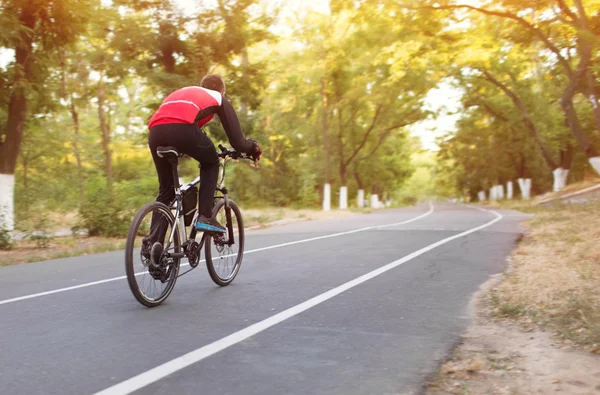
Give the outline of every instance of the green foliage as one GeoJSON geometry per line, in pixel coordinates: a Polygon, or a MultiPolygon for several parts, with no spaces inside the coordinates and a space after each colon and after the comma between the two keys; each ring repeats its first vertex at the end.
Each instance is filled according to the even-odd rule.
{"type": "Polygon", "coordinates": [[[36,243],[36,247],[40,249],[44,249],[49,247],[52,240],[52,236],[51,238],[48,234],[35,234],[30,237],[30,240],[34,241],[36,243]]]}
{"type": "Polygon", "coordinates": [[[135,213],[135,209],[132,204],[132,200],[138,204],[137,197],[128,196],[127,192],[131,192],[131,188],[125,188],[124,192],[115,196],[111,196],[107,191],[105,181],[100,177],[95,177],[86,184],[86,198],[82,203],[79,210],[80,220],[75,230],[84,229],[91,236],[123,237],[127,234],[132,218],[135,213]]]}
{"type": "Polygon", "coordinates": [[[0,250],[8,250],[12,249],[13,245],[10,231],[1,227],[0,228],[0,250]]]}
{"type": "MultiPolygon", "coordinates": [[[[575,148],[570,177],[575,182],[591,172],[586,158],[565,121],[560,99],[570,79],[568,68],[575,70],[585,43],[591,44],[590,73],[581,81],[574,102],[585,136],[596,148],[600,143],[597,121],[587,88],[600,86],[597,0],[586,2],[590,26],[572,26],[562,18],[549,19],[551,2],[520,1],[480,2],[484,7],[517,15],[539,27],[539,33],[514,20],[465,9],[432,10],[419,7],[456,5],[459,1],[331,1],[331,14],[322,14],[305,7],[284,30],[274,11],[257,0],[221,0],[216,7],[204,4],[183,13],[173,1],[113,0],[111,7],[97,0],[72,3],[61,0],[35,3],[41,19],[32,32],[35,44],[32,80],[18,82],[28,88],[28,110],[16,173],[16,216],[18,225],[40,211],[80,211],[81,225],[92,234],[123,235],[135,210],[157,196],[158,181],[147,145],[147,122],[166,94],[185,85],[197,85],[206,72],[222,73],[227,83],[227,97],[235,104],[245,135],[260,142],[264,155],[258,171],[243,163],[229,164],[227,182],[233,196],[243,207],[274,205],[284,207],[319,207],[323,183],[330,182],[334,192],[346,185],[352,202],[358,188],[406,204],[434,195],[475,197],[477,191],[521,177],[534,178],[534,192],[543,193],[552,187],[551,173],[539,147],[545,147],[551,159],[558,162],[571,146],[575,148]],[[421,152],[406,127],[435,115],[424,110],[423,99],[441,80],[450,80],[464,93],[457,130],[450,130],[439,142],[440,150],[435,156],[421,152]],[[486,72],[515,93],[524,105],[536,130],[536,138],[523,120],[523,110],[486,76],[486,72]],[[567,66],[540,36],[540,32],[563,54],[568,53],[567,66]],[[103,105],[98,107],[101,74],[104,92],[103,105]],[[105,113],[101,124],[99,110],[105,113]]],[[[26,2],[5,1],[0,16],[0,46],[14,49],[24,28],[18,17],[26,2]]],[[[5,125],[19,67],[13,62],[0,69],[0,123],[5,125]]],[[[188,181],[198,175],[198,164],[190,158],[180,163],[180,176],[188,181]]],[[[205,128],[214,141],[230,145],[217,118],[205,128]]]]}

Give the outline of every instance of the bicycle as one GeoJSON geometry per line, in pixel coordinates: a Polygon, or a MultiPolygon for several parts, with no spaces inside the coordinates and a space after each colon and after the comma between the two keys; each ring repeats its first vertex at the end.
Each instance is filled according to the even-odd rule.
{"type": "Polygon", "coordinates": [[[173,290],[177,278],[188,273],[199,265],[202,247],[205,247],[205,261],[211,279],[219,286],[227,286],[234,280],[240,269],[243,257],[244,245],[244,229],[241,211],[235,202],[228,197],[228,190],[223,185],[226,175],[226,165],[230,160],[251,159],[248,155],[218,145],[221,151],[218,155],[220,159],[221,179],[218,184],[215,196],[216,202],[213,209],[213,216],[226,227],[226,233],[201,231],[202,235],[200,242],[196,241],[198,231],[195,226],[198,215],[198,187],[200,176],[184,186],[179,185],[178,162],[183,155],[173,147],[157,147],[158,156],[167,159],[171,165],[175,182],[175,197],[170,206],[155,201],[144,205],[133,218],[128,234],[125,252],[125,263],[128,282],[131,291],[138,302],[147,307],[155,307],[164,302],[173,290]],[[179,275],[181,258],[187,258],[190,269],[179,275]],[[156,240],[163,245],[162,252],[153,250],[156,240]],[[157,291],[158,296],[154,297],[150,296],[150,291],[157,291]],[[155,260],[150,259],[152,252],[156,253],[155,260]],[[229,258],[233,258],[233,265],[229,265],[229,258]],[[150,279],[149,284],[145,287],[146,278],[150,279]],[[137,281],[139,277],[143,278],[141,284],[137,281]],[[189,233],[185,227],[191,226],[189,233]],[[168,239],[165,245],[166,234],[168,239]]]}

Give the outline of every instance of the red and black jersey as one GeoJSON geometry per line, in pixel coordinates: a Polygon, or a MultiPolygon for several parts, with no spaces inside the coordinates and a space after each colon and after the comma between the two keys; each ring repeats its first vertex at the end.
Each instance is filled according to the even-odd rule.
{"type": "Polygon", "coordinates": [[[252,143],[246,139],[242,133],[238,117],[230,102],[218,92],[201,87],[193,86],[182,88],[168,95],[150,120],[148,126],[150,129],[154,126],[165,124],[190,124],[197,123],[201,127],[208,123],[217,114],[227,134],[229,140],[233,148],[240,152],[250,153],[253,147],[252,143]]]}
{"type": "Polygon", "coordinates": [[[222,95],[218,92],[200,87],[192,86],[180,89],[168,95],[159,108],[150,120],[149,124],[149,128],[160,124],[177,123],[193,124],[196,120],[200,126],[203,126],[211,120],[219,107],[222,103],[222,95]]]}

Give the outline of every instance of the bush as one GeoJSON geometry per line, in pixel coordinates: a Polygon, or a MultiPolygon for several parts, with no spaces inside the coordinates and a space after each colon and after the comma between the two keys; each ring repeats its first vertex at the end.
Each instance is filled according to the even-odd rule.
{"type": "Polygon", "coordinates": [[[128,199],[119,197],[117,193],[109,194],[106,187],[104,178],[95,178],[88,183],[86,190],[86,197],[80,207],[79,214],[80,220],[76,228],[87,229],[88,235],[93,236],[121,237],[126,236],[135,210],[127,206],[128,199]]]}
{"type": "Polygon", "coordinates": [[[10,231],[0,228],[0,250],[8,250],[12,249],[13,246],[10,231]]]}
{"type": "Polygon", "coordinates": [[[127,234],[131,219],[131,215],[126,215],[126,212],[120,207],[116,201],[108,196],[102,195],[97,195],[86,199],[79,211],[80,219],[79,227],[87,230],[89,236],[100,236],[115,237],[124,236],[127,234]]]}
{"type": "Polygon", "coordinates": [[[48,231],[51,225],[48,214],[36,209],[35,214],[31,214],[21,219],[21,228],[28,239],[36,243],[36,247],[41,249],[49,247],[53,238],[52,233],[48,231]]]}

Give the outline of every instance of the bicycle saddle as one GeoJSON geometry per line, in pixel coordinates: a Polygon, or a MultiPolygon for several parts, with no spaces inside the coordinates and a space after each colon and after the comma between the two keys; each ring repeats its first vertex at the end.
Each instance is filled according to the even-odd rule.
{"type": "Polygon", "coordinates": [[[184,155],[178,151],[177,148],[170,146],[162,147],[164,146],[158,146],[156,150],[158,156],[162,158],[165,156],[169,155],[173,155],[176,157],[181,157],[184,155]]]}

